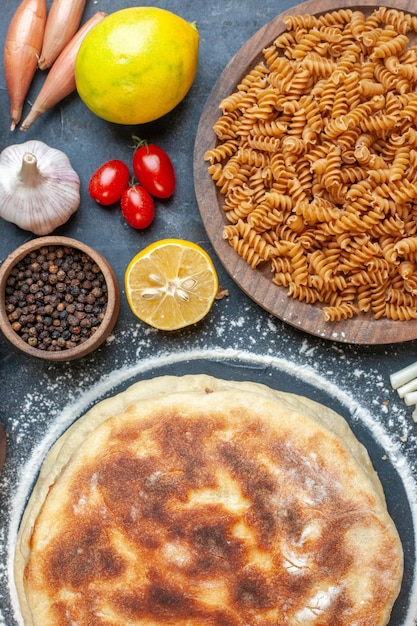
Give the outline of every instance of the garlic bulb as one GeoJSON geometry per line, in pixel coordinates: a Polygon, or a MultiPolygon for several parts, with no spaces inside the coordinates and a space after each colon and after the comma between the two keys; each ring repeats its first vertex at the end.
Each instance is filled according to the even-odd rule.
{"type": "Polygon", "coordinates": [[[45,143],[37,140],[31,140],[24,143],[11,145],[5,148],[0,154],[0,217],[16,225],[37,235],[48,235],[57,227],[65,223],[78,208],[80,203],[80,180],[78,175],[72,167],[69,159],[66,154],[59,150],[52,148],[45,143]]]}

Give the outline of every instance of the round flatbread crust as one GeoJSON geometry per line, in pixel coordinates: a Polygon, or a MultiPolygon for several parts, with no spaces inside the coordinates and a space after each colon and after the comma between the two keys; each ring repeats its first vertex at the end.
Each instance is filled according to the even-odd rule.
{"type": "Polygon", "coordinates": [[[199,626],[204,625],[328,625],[386,626],[401,584],[404,563],[400,539],[386,508],[383,490],[366,451],[343,418],[329,408],[301,396],[280,392],[258,383],[227,381],[205,375],[165,376],[136,383],[123,392],[96,404],[61,436],[46,457],[21,522],[15,558],[15,581],[26,626],[110,624],[199,626]]]}

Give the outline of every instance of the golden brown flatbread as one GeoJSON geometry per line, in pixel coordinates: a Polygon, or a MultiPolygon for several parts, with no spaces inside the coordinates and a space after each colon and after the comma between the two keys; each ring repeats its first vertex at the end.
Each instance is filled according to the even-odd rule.
{"type": "Polygon", "coordinates": [[[21,523],[15,561],[15,578],[26,626],[118,626],[122,625],[233,626],[386,626],[402,581],[403,557],[399,535],[387,511],[381,485],[366,452],[341,416],[314,401],[254,383],[224,381],[205,375],[177,377],[167,376],[136,383],[124,392],[97,404],[59,439],[46,458],[21,523]]]}

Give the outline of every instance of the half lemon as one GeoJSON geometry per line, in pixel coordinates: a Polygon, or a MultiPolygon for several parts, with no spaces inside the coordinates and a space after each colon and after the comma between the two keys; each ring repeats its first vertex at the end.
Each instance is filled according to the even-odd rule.
{"type": "Polygon", "coordinates": [[[218,290],[218,277],[211,258],[204,249],[190,241],[175,239],[165,239],[156,242],[143,249],[130,262],[125,273],[125,282],[126,296],[132,312],[142,321],[160,330],[176,330],[198,322],[205,317],[211,308],[218,290]]]}

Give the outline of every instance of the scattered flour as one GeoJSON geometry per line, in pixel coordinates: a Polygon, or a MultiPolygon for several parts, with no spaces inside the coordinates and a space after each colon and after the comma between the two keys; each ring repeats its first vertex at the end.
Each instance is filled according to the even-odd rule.
{"type": "MultiPolygon", "coordinates": [[[[35,475],[46,453],[55,440],[77,417],[85,412],[94,402],[110,393],[118,386],[141,377],[145,377],[147,373],[156,371],[161,367],[172,366],[185,361],[190,362],[203,359],[207,359],[225,363],[232,362],[244,363],[246,367],[266,368],[272,372],[283,372],[302,380],[336,398],[348,408],[355,420],[359,420],[369,428],[375,438],[382,446],[404,483],[410,502],[415,527],[417,527],[417,499],[416,488],[409,466],[401,452],[400,448],[368,411],[349,394],[330,381],[334,370],[327,370],[324,377],[309,365],[300,365],[287,359],[273,356],[259,355],[243,350],[215,348],[217,349],[198,349],[180,353],[167,353],[154,358],[149,358],[113,371],[91,386],[85,388],[82,394],[57,414],[46,434],[35,449],[30,459],[22,468],[13,499],[7,541],[7,565],[10,596],[17,623],[23,624],[19,611],[17,597],[13,582],[13,551],[21,515],[35,475]]],[[[410,607],[404,626],[415,626],[417,600],[410,607]]],[[[25,400],[26,408],[41,399],[29,393],[25,400]]],[[[416,599],[417,589],[415,580],[413,595],[416,599]]],[[[20,429],[19,437],[24,436],[24,429],[20,429]]],[[[358,371],[353,375],[358,376],[358,371]]]]}
{"type": "MultiPolygon", "coordinates": [[[[15,459],[12,467],[6,467],[0,476],[0,493],[8,492],[11,504],[6,512],[0,510],[0,626],[22,625],[13,578],[13,554],[20,518],[37,472],[48,449],[66,428],[98,400],[139,379],[158,375],[162,368],[168,368],[168,373],[175,374],[179,366],[195,373],[197,365],[191,365],[197,361],[219,363],[233,377],[233,369],[250,379],[255,377],[272,386],[279,386],[280,376],[286,376],[329,396],[342,404],[351,419],[364,425],[379,444],[403,483],[410,505],[414,528],[417,528],[417,487],[414,476],[417,469],[417,461],[410,451],[417,449],[417,429],[412,420],[410,408],[400,401],[389,385],[389,380],[378,370],[379,360],[375,360],[375,367],[364,366],[361,350],[302,335],[294,337],[286,325],[271,316],[259,316],[257,308],[250,304],[235,316],[228,309],[233,304],[224,298],[206,324],[200,327],[197,333],[191,331],[163,339],[154,329],[132,324],[126,328],[120,328],[106,341],[106,369],[97,365],[98,356],[92,356],[82,370],[82,377],[77,376],[76,366],[57,370],[54,366],[47,367],[41,383],[21,397],[12,399],[19,409],[8,425],[9,436],[13,441],[15,459]],[[360,382],[360,398],[355,396],[360,382]],[[125,345],[136,347],[126,352],[125,345]],[[26,454],[30,440],[30,455],[26,454]],[[184,351],[184,340],[189,348],[184,351]]],[[[406,617],[401,626],[417,626],[417,579],[412,582],[412,600],[406,617]]]]}

